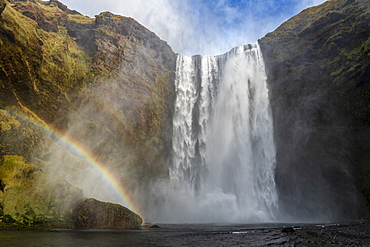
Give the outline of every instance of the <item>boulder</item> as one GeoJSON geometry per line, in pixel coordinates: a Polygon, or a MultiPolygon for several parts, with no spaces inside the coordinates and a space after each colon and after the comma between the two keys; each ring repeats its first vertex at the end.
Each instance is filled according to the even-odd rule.
{"type": "Polygon", "coordinates": [[[74,224],[75,228],[82,229],[129,229],[138,228],[142,225],[142,220],[140,216],[123,206],[122,205],[98,201],[98,200],[91,198],[85,198],[78,201],[75,207],[73,215],[74,224]]]}

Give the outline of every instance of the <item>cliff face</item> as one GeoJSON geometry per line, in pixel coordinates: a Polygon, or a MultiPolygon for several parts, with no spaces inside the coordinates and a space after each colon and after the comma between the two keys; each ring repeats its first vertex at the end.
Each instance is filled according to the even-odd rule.
{"type": "Polygon", "coordinates": [[[283,24],[278,29],[259,40],[265,58],[274,123],[275,139],[277,147],[277,158],[276,179],[279,190],[281,207],[287,214],[303,219],[325,219],[334,220],[345,217],[350,219],[362,216],[361,203],[363,196],[370,202],[370,141],[370,87],[369,82],[370,74],[370,10],[367,0],[331,0],[319,6],[308,9],[283,24]],[[362,195],[355,192],[361,191],[362,195]]]}
{"type": "MultiPolygon", "coordinates": [[[[130,191],[145,189],[151,180],[168,175],[167,167],[170,157],[172,126],[172,105],[174,94],[174,73],[176,56],[167,44],[134,20],[104,12],[92,19],[69,9],[59,1],[12,1],[0,0],[0,109],[1,130],[0,135],[0,155],[20,155],[51,173],[56,172],[68,180],[74,180],[64,173],[84,175],[86,164],[72,149],[54,145],[58,140],[47,132],[52,130],[62,136],[67,134],[76,143],[95,156],[113,173],[117,174],[122,184],[130,191]]],[[[83,179],[75,178],[78,187],[83,179]]]]}
{"type": "Polygon", "coordinates": [[[87,77],[89,69],[88,57],[66,33],[66,30],[58,25],[68,16],[53,5],[47,6],[32,2],[18,2],[14,4],[2,0],[0,23],[1,41],[1,63],[0,75],[2,88],[1,93],[1,107],[22,105],[35,113],[49,123],[54,122],[59,111],[66,113],[71,105],[70,98],[75,88],[81,88],[87,77]]]}

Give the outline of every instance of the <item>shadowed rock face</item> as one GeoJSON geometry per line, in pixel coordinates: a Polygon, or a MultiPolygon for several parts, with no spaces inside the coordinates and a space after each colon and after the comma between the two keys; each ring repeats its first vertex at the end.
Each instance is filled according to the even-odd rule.
{"type": "Polygon", "coordinates": [[[73,215],[74,223],[75,228],[92,229],[123,229],[138,228],[142,225],[142,220],[140,216],[134,213],[128,209],[120,205],[111,203],[101,202],[91,198],[87,199],[82,199],[76,204],[73,215]]]}
{"type": "Polygon", "coordinates": [[[370,142],[370,85],[369,80],[370,62],[369,58],[370,52],[370,12],[368,1],[362,0],[354,1],[336,0],[326,2],[319,6],[308,9],[281,25],[278,29],[262,38],[260,42],[266,65],[274,125],[275,139],[277,147],[277,157],[276,180],[280,196],[280,208],[289,215],[307,220],[324,219],[328,220],[351,219],[366,215],[359,190],[370,203],[370,142]]]}

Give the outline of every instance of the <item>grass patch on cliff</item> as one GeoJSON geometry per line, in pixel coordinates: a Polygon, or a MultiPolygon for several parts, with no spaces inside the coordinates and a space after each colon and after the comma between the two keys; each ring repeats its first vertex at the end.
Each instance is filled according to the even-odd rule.
{"type": "Polygon", "coordinates": [[[66,83],[57,83],[67,88],[72,87],[76,84],[81,84],[86,78],[90,70],[90,62],[88,57],[67,34],[67,30],[61,27],[58,33],[48,32],[42,32],[44,37],[43,54],[43,63],[41,69],[42,75],[45,80],[52,82],[55,80],[56,75],[59,75],[58,78],[66,83]]]}
{"type": "MultiPolygon", "coordinates": [[[[84,82],[90,69],[90,61],[84,52],[68,34],[66,28],[59,24],[65,21],[68,15],[57,7],[56,3],[51,3],[48,5],[37,3],[26,2],[24,3],[19,3],[14,7],[21,11],[30,9],[33,11],[40,12],[43,17],[43,21],[50,22],[50,26],[55,26],[55,31],[45,31],[36,18],[36,21],[31,18],[24,16],[20,13],[12,8],[7,8],[16,19],[10,26],[20,26],[20,34],[28,41],[32,36],[42,41],[42,47],[41,47],[43,56],[42,63],[40,68],[42,80],[49,82],[54,82],[56,78],[63,81],[62,86],[63,84],[64,89],[69,88],[78,83],[84,82]]],[[[69,15],[70,16],[78,16],[78,19],[91,20],[90,18],[79,15],[69,15]]],[[[39,44],[36,44],[33,49],[39,49],[39,44]]]]}
{"type": "Polygon", "coordinates": [[[20,126],[20,122],[16,120],[16,118],[8,113],[7,111],[3,110],[0,109],[0,133],[4,131],[8,131],[14,128],[16,128],[20,126]]]}
{"type": "Polygon", "coordinates": [[[7,6],[2,14],[2,19],[1,28],[5,29],[9,33],[13,33],[15,40],[26,46],[31,45],[32,46],[34,42],[37,42],[37,40],[35,32],[35,28],[38,24],[33,20],[24,16],[20,13],[11,7],[7,6]]]}
{"type": "Polygon", "coordinates": [[[52,225],[69,225],[71,221],[69,216],[72,214],[72,207],[76,201],[82,197],[82,192],[78,189],[73,187],[64,181],[52,178],[41,170],[37,165],[30,164],[21,156],[7,155],[0,158],[0,179],[1,183],[0,200],[1,209],[0,226],[7,227],[11,226],[16,227],[22,226],[29,227],[52,225]]]}
{"type": "Polygon", "coordinates": [[[86,16],[80,15],[68,15],[68,19],[74,22],[85,25],[88,24],[92,24],[94,23],[94,19],[90,18],[86,16]]]}

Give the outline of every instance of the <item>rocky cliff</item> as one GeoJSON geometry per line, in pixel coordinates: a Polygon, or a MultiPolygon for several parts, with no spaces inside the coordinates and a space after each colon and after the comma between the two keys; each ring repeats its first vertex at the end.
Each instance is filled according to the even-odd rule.
{"type": "Polygon", "coordinates": [[[281,207],[287,214],[306,220],[321,219],[332,220],[357,218],[364,216],[362,201],[364,195],[368,203],[370,202],[370,86],[370,10],[368,0],[330,0],[319,6],[307,9],[283,24],[277,29],[260,40],[266,64],[274,124],[275,138],[277,149],[277,158],[276,179],[279,190],[281,207]],[[358,195],[356,191],[363,192],[358,195]]]}
{"type": "Polygon", "coordinates": [[[168,176],[167,164],[170,158],[172,127],[172,107],[174,88],[173,82],[176,56],[168,45],[153,33],[132,19],[104,12],[94,18],[90,18],[70,9],[59,1],[42,1],[0,0],[0,106],[1,110],[0,155],[20,155],[48,172],[57,174],[79,186],[85,186],[86,162],[73,150],[80,146],[99,159],[99,163],[118,176],[121,184],[129,191],[145,190],[151,180],[168,176]],[[56,145],[59,136],[69,135],[75,145],[56,145]],[[67,173],[76,177],[68,177],[67,173]]]}

